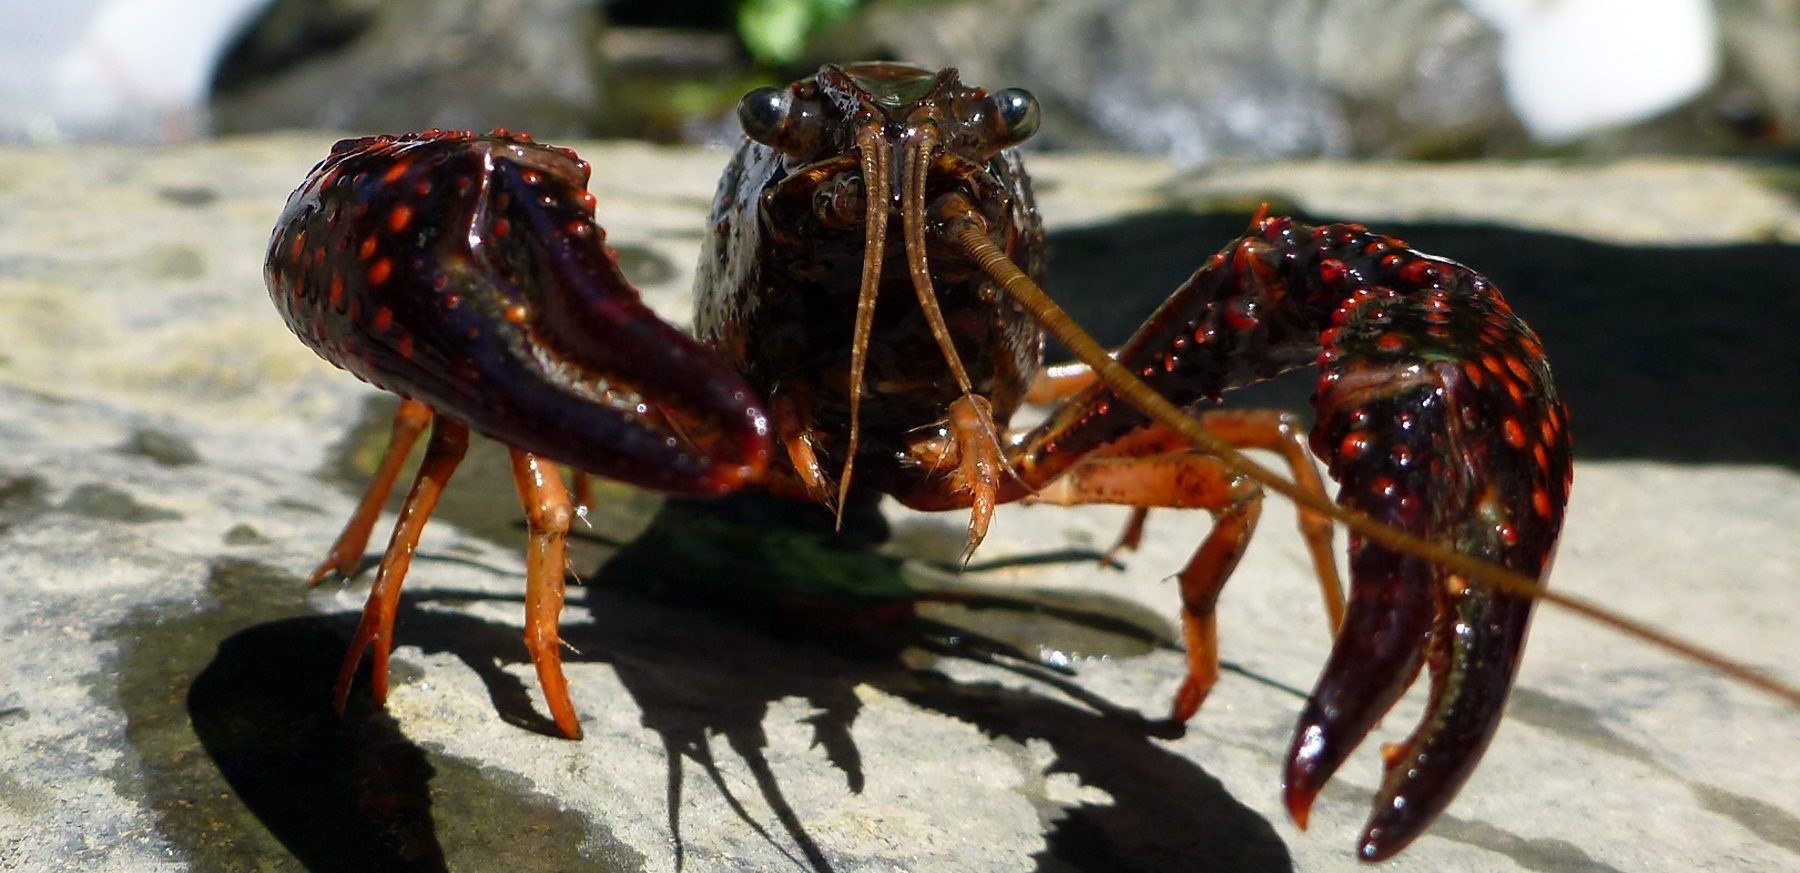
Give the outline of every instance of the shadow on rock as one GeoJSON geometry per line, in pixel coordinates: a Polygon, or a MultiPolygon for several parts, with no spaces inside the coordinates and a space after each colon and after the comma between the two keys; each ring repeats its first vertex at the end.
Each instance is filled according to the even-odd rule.
{"type": "Polygon", "coordinates": [[[328,696],[356,616],[318,616],[303,607],[300,578],[254,562],[230,559],[215,562],[207,580],[209,599],[189,614],[169,605],[142,608],[111,630],[121,649],[115,679],[102,680],[119,698],[131,752],[113,772],[123,795],[146,797],[160,833],[195,870],[295,869],[319,871],[566,870],[639,870],[644,860],[612,839],[602,824],[588,822],[510,775],[485,772],[469,762],[422,749],[407,738],[390,717],[353,695],[347,718],[334,716],[328,696]],[[536,867],[513,864],[522,854],[536,867]]]}
{"type": "Polygon", "coordinates": [[[342,621],[319,618],[298,618],[261,625],[224,640],[211,664],[195,678],[186,700],[198,741],[247,808],[310,870],[443,871],[447,866],[431,812],[430,782],[437,773],[421,749],[407,740],[391,717],[370,707],[364,695],[341,720],[331,710],[329,698],[343,644],[342,621]]]}
{"type": "MultiPolygon", "coordinates": [[[[765,726],[777,701],[806,700],[820,765],[841,772],[847,791],[861,792],[867,768],[850,730],[863,708],[855,689],[866,684],[1014,745],[1041,740],[1054,755],[1050,768],[1108,793],[1113,802],[1066,807],[1041,796],[1032,799],[1045,823],[1046,846],[1036,859],[1044,870],[1290,870],[1288,852],[1268,822],[1238,802],[1204,770],[1154,740],[1180,731],[1107,702],[1022,651],[1014,641],[1052,624],[1058,645],[1139,654],[1165,644],[1166,628],[1139,627],[1104,602],[1070,603],[939,590],[919,594],[914,563],[868,549],[887,532],[851,525],[853,543],[806,537],[807,522],[771,521],[755,503],[699,505],[675,502],[577,592],[593,619],[564,625],[570,660],[610,664],[666,751],[668,825],[676,865],[697,864],[681,835],[685,768],[699,767],[742,823],[803,870],[845,869],[861,861],[813,837],[768,760],[765,726]],[[958,682],[930,667],[946,658],[980,661],[1030,678],[1024,683],[958,682]],[[720,741],[750,774],[764,813],[755,813],[715,758],[720,741]],[[762,518],[748,539],[733,531],[748,517],[762,518]],[[718,560],[732,561],[733,575],[717,576],[718,560]]],[[[191,778],[160,783],[161,824],[173,841],[246,862],[284,848],[310,870],[583,869],[638,869],[643,860],[624,847],[603,859],[575,855],[573,845],[610,844],[603,826],[563,812],[513,779],[416,746],[356,688],[347,719],[332,716],[327,698],[355,616],[282,616],[209,637],[226,639],[198,669],[184,695],[194,734],[173,730],[178,697],[136,707],[174,741],[197,742],[216,770],[180,751],[191,778]]],[[[506,668],[527,662],[517,630],[441,608],[443,604],[517,597],[438,590],[402,598],[401,644],[455,655],[483,680],[502,719],[547,733],[537,690],[506,668]]],[[[297,579],[278,573],[260,598],[296,590],[297,579]]],[[[166,632],[193,641],[193,628],[170,627],[166,632]]]]}
{"type": "MultiPolygon", "coordinates": [[[[698,766],[743,824],[803,869],[825,871],[853,865],[813,839],[768,762],[765,724],[778,700],[805,700],[821,765],[839,769],[850,792],[861,792],[867,774],[851,729],[862,708],[855,688],[865,684],[1017,744],[1040,739],[1054,752],[1053,768],[1110,794],[1114,803],[1063,808],[1044,797],[1036,800],[1046,822],[1047,846],[1038,858],[1043,870],[1291,870],[1286,848],[1268,822],[1238,802],[1203,769],[1153,740],[1180,731],[1093,696],[1007,639],[982,632],[980,619],[962,626],[915,614],[942,600],[980,612],[1012,613],[1011,620],[992,622],[1016,638],[1018,614],[1033,622],[1094,627],[1060,634],[1091,647],[1106,638],[1141,655],[1163,630],[1134,627],[1110,609],[938,590],[921,595],[907,562],[865,548],[872,535],[848,525],[854,545],[808,532],[806,522],[760,516],[755,526],[741,523],[765,510],[749,498],[721,503],[671,502],[643,535],[623,548],[586,584],[584,601],[593,620],[564,624],[565,661],[610,664],[666,751],[668,826],[678,867],[687,860],[680,819],[685,767],[698,766]],[[941,657],[975,660],[1032,678],[1046,694],[995,683],[959,683],[928,667],[941,657]],[[759,821],[720,772],[715,738],[744,764],[774,822],[759,821]],[[1049,691],[1063,692],[1084,705],[1069,704],[1049,691]]],[[[526,729],[550,732],[533,687],[505,666],[525,662],[517,630],[418,605],[423,601],[491,600],[493,594],[441,592],[402,599],[404,644],[455,655],[482,678],[501,717],[526,729]]]]}

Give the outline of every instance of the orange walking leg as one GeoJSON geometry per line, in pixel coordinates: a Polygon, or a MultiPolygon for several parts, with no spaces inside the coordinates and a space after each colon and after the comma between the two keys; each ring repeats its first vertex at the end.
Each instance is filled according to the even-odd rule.
{"type": "Polygon", "coordinates": [[[423,402],[404,400],[396,411],[387,448],[357,507],[324,559],[308,577],[307,585],[314,588],[333,572],[347,579],[354,574],[364,553],[373,528],[412,447],[432,421],[433,413],[423,402]]]}
{"type": "Polygon", "coordinates": [[[533,455],[515,449],[510,451],[513,476],[526,517],[528,530],[525,645],[530,654],[558,732],[568,739],[580,739],[582,734],[564,674],[560,652],[559,619],[565,601],[566,540],[575,512],[558,467],[533,455]]]}
{"type": "Polygon", "coordinates": [[[468,426],[439,416],[434,423],[424,459],[404,503],[357,629],[346,654],[334,690],[334,707],[340,715],[344,712],[355,673],[365,650],[372,646],[371,694],[378,705],[385,702],[388,690],[390,652],[401,587],[425,525],[449,479],[467,450],[468,426]]]}
{"type": "Polygon", "coordinates": [[[1178,576],[1183,603],[1182,620],[1188,658],[1188,672],[1172,706],[1172,718],[1184,722],[1196,712],[1219,676],[1215,606],[1220,592],[1241,557],[1260,517],[1262,494],[1257,484],[1228,470],[1216,458],[1191,452],[1135,456],[1087,458],[1038,493],[1037,501],[1062,505],[1097,503],[1146,507],[1205,509],[1214,515],[1214,526],[1178,576]]]}
{"type": "MultiPolygon", "coordinates": [[[[1304,434],[1297,417],[1283,410],[1256,409],[1252,410],[1208,410],[1197,417],[1206,429],[1236,448],[1263,449],[1280,454],[1300,488],[1326,498],[1323,482],[1306,446],[1304,434]]],[[[1297,507],[1299,530],[1312,559],[1328,623],[1328,632],[1334,636],[1342,623],[1346,600],[1332,549],[1333,526],[1327,517],[1303,507],[1297,507]]],[[[1176,433],[1157,424],[1140,429],[1095,450],[1088,459],[1135,457],[1192,452],[1190,445],[1176,433]]],[[[1118,542],[1106,553],[1103,562],[1113,563],[1120,551],[1135,550],[1141,541],[1149,504],[1138,504],[1118,542]]]]}

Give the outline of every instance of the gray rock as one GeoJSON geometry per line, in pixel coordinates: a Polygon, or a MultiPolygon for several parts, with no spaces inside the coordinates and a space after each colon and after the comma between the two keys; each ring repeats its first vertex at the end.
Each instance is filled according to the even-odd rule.
{"type": "MultiPolygon", "coordinates": [[[[522,537],[493,446],[460,470],[409,579],[387,714],[369,711],[359,690],[342,722],[325,699],[368,579],[306,591],[301,582],[347,515],[384,423],[377,393],[319,362],[281,327],[260,284],[265,237],[288,191],[329,145],[312,136],[247,139],[163,150],[0,150],[0,500],[0,870],[420,869],[517,870],[1343,870],[1379,768],[1373,744],[1355,756],[1301,834],[1280,811],[1276,762],[1328,643],[1291,515],[1274,504],[1221,605],[1227,675],[1183,737],[1152,737],[1135,713],[1161,714],[1184,668],[1169,638],[1176,596],[1167,582],[1205,526],[1189,513],[1154,514],[1147,543],[1121,573],[1091,560],[1115,536],[1122,512],[1006,506],[969,574],[948,574],[963,518],[883,509],[895,533],[888,550],[841,565],[861,578],[972,593],[988,608],[929,606],[926,614],[964,642],[922,640],[893,657],[846,654],[805,633],[772,633],[736,605],[723,615],[668,602],[687,552],[643,531],[661,500],[613,487],[574,563],[586,580],[564,616],[570,677],[588,738],[578,744],[544,737],[541,699],[519,638],[522,537]],[[158,270],[177,246],[193,250],[190,269],[158,270]],[[105,517],[126,501],[155,513],[105,517]]],[[[1768,290],[1796,270],[1800,209],[1741,167],[1712,163],[1462,167],[1304,164],[1183,175],[1157,160],[1085,156],[1034,161],[1057,248],[1058,296],[1104,321],[1134,322],[1171,281],[1227,238],[1259,198],[1366,220],[1492,272],[1546,337],[1583,454],[1554,583],[1794,679],[1792,617],[1800,607],[1800,462],[1790,407],[1792,301],[1768,290]]],[[[1552,609],[1541,614],[1506,725],[1451,811],[1392,870],[1775,870],[1800,855],[1798,719],[1792,709],[1552,609]]],[[[623,145],[583,147],[612,240],[645,269],[647,299],[678,320],[719,153],[623,145]]],[[[702,597],[740,592],[754,574],[740,567],[702,597]]],[[[1379,730],[1385,740],[1405,734],[1416,699],[1379,730]]]]}
{"type": "Polygon", "coordinates": [[[1516,141],[1522,133],[1506,108],[1497,69],[1497,35],[1455,0],[1276,0],[1246,4],[1229,0],[1155,0],[1068,2],[1001,0],[994,2],[881,6],[868,26],[869,39],[918,64],[959,66],[968,80],[996,86],[1023,85],[1036,93],[1045,108],[1045,146],[1072,148],[1111,148],[1168,155],[1184,163],[1239,157],[1384,155],[1411,156],[1468,153],[1495,139],[1516,141]]]}
{"type": "MultiPolygon", "coordinates": [[[[831,39],[832,59],[844,51],[892,55],[925,65],[959,66],[967,79],[995,87],[1026,86],[1045,106],[1046,147],[1119,149],[1170,156],[1186,164],[1224,158],[1351,156],[1436,158],[1525,153],[1532,145],[1507,103],[1501,76],[1499,34],[1457,0],[1130,0],[979,0],[972,2],[876,4],[856,28],[831,39]]],[[[1722,64],[1717,82],[1690,102],[1645,122],[1599,132],[1561,149],[1599,155],[1723,153],[1793,148],[1800,121],[1800,4],[1792,0],[1717,0],[1722,64]]]]}
{"type": "Polygon", "coordinates": [[[216,128],[225,132],[304,128],[365,132],[507,127],[563,138],[594,129],[603,93],[597,54],[600,19],[595,4],[581,0],[397,0],[338,0],[330,3],[278,2],[223,64],[214,112],[216,128]]]}

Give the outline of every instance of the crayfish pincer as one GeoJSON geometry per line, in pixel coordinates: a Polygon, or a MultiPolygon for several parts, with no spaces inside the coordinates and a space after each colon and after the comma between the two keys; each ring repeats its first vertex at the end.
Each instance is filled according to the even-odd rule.
{"type": "Polygon", "coordinates": [[[1189,668],[1172,707],[1177,720],[1193,717],[1219,673],[1214,603],[1258,522],[1265,487],[1294,497],[1337,639],[1286,755],[1286,804],[1301,823],[1322,786],[1422,668],[1430,667],[1430,698],[1417,731],[1385,752],[1387,772],[1359,850],[1369,860],[1399,852],[1451,801],[1494,733],[1519,660],[1535,586],[1549,571],[1571,479],[1570,431],[1538,339],[1481,274],[1355,225],[1312,226],[1263,213],[1178,288],[1121,349],[1101,350],[1043,296],[1044,236],[1017,146],[1036,131],[1039,107],[1026,91],[969,88],[956,75],[892,63],[832,65],[787,87],[753,90],[739,105],[745,138],[723,174],[700,259],[692,333],[659,319],[622,275],[595,220],[585,161],[519,134],[432,131],[340,141],[292,195],[271,237],[265,272],[269,293],[294,333],[328,361],[402,398],[390,448],[358,510],[312,579],[353,571],[410,444],[429,430],[428,450],[385,554],[335,691],[341,710],[364,652],[373,647],[373,696],[383,699],[399,589],[423,526],[474,430],[508,445],[528,531],[526,639],[558,731],[581,735],[557,649],[571,503],[563,469],[699,496],[749,487],[841,508],[853,479],[917,509],[968,511],[967,550],[979,546],[996,505],[1028,498],[1041,503],[1206,509],[1216,522],[1178,576],[1189,668]],[[1211,409],[1221,392],[1315,363],[1317,423],[1308,440],[1285,412],[1211,409]],[[1329,544],[1333,519],[1352,527],[1347,606],[1329,544]],[[1244,462],[1236,448],[1272,449],[1284,457],[1292,482],[1244,462]],[[1025,401],[1057,403],[1043,423],[1017,434],[1007,426],[1025,401]],[[1076,351],[1081,365],[1042,367],[1046,330],[1076,351]],[[1337,504],[1325,498],[1307,444],[1342,485],[1337,504]]]}

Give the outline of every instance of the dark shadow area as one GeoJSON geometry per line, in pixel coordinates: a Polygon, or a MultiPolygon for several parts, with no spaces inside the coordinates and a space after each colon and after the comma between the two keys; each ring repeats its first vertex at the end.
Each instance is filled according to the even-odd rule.
{"type": "Polygon", "coordinates": [[[432,812],[429,785],[436,772],[421,749],[407,740],[391,717],[358,698],[354,710],[339,720],[330,709],[329,694],[339,659],[331,651],[342,644],[340,621],[324,618],[298,618],[266,624],[223,640],[214,660],[193,680],[186,705],[201,746],[252,814],[309,870],[447,871],[432,812]]]}
{"type": "MultiPolygon", "coordinates": [[[[1690,463],[1776,464],[1800,470],[1800,360],[1790,326],[1800,322],[1800,247],[1774,244],[1678,247],[1620,245],[1495,225],[1427,223],[1383,223],[1371,229],[1402,238],[1419,250],[1458,261],[1494,279],[1516,311],[1540,334],[1569,409],[1578,457],[1586,459],[1638,459],[1690,463]]],[[[1247,214],[1168,212],[1136,215],[1109,224],[1051,233],[1051,293],[1104,344],[1118,345],[1211,254],[1246,230],[1247,214]]],[[[1228,395],[1226,403],[1306,410],[1314,377],[1304,373],[1228,395]]],[[[1345,217],[1300,216],[1310,224],[1345,217]]]]}
{"type": "MultiPolygon", "coordinates": [[[[1043,796],[1031,798],[1046,823],[1041,870],[1286,871],[1292,862],[1270,823],[1237,801],[1203,769],[1154,741],[1181,731],[1094,694],[1016,642],[1036,628],[1065,647],[1136,654],[1167,645],[1167,628],[1132,625],[1129,610],[1075,601],[1046,604],[979,591],[909,596],[908,563],[860,544],[808,533],[807,522],[760,516],[755,502],[674,503],[572,595],[593,618],[564,624],[568,661],[611,665],[666,751],[668,825],[678,864],[703,865],[681,839],[684,773],[698,766],[745,827],[786,854],[797,869],[838,870],[861,862],[814,838],[768,759],[765,725],[777,701],[806,700],[819,764],[841,773],[846,790],[859,793],[869,775],[851,729],[863,708],[855,689],[866,684],[1015,744],[1043,740],[1055,754],[1048,773],[1068,773],[1112,796],[1112,803],[1064,807],[1043,796]],[[1029,678],[1023,686],[956,682],[931,667],[943,658],[978,661],[1029,678]],[[752,775],[762,813],[754,813],[714,758],[718,738],[752,775]]],[[[134,744],[147,760],[178,759],[183,779],[169,767],[147,767],[162,827],[174,843],[228,865],[290,854],[307,870],[633,869],[641,865],[627,848],[606,859],[576,856],[573,849],[598,827],[509,781],[411,743],[388,716],[370,708],[360,680],[344,721],[330,714],[328,692],[356,616],[314,616],[266,606],[300,589],[298,579],[248,564],[214,572],[257,584],[263,618],[246,622],[248,605],[215,580],[224,609],[134,627],[128,660],[145,690],[127,708],[135,723],[158,726],[159,742],[134,744]],[[213,640],[225,640],[188,675],[162,655],[177,638],[196,655],[213,640]]],[[[517,630],[443,609],[452,603],[519,597],[435,590],[403,598],[398,631],[401,645],[455,655],[484,681],[500,718],[535,732],[548,730],[539,689],[516,667],[528,661],[517,630]]],[[[576,691],[578,708],[607,706],[576,691]]],[[[852,525],[850,539],[886,535],[852,525]]],[[[417,679],[397,669],[396,683],[417,679]]]]}
{"type": "Polygon", "coordinates": [[[111,630],[121,649],[115,681],[131,753],[114,773],[124,795],[144,797],[156,816],[158,832],[197,870],[403,871],[506,870],[519,855],[533,858],[534,870],[632,871],[642,869],[642,858],[613,840],[601,824],[586,821],[515,777],[483,771],[469,762],[426,750],[410,741],[384,712],[369,706],[366,695],[353,696],[347,717],[340,719],[330,710],[329,693],[356,616],[317,616],[301,602],[301,578],[250,561],[216,561],[207,580],[208,598],[189,614],[168,606],[145,607],[111,630]]]}
{"type": "MultiPolygon", "coordinates": [[[[869,685],[1009,741],[1048,741],[1057,756],[1049,772],[1067,772],[1113,796],[1114,803],[1063,810],[1041,797],[1048,847],[1038,858],[1044,870],[1287,870],[1292,866],[1270,823],[1237,802],[1204,770],[1149,739],[1178,735],[1181,727],[1145,719],[1134,709],[1103,700],[1030,654],[1052,647],[1127,658],[1167,644],[1167,631],[1098,593],[1050,604],[981,590],[919,590],[906,560],[868,548],[888,538],[888,526],[868,499],[847,507],[844,530],[834,535],[830,515],[817,507],[747,495],[713,502],[670,501],[641,535],[604,564],[585,589],[593,623],[565,629],[580,658],[611,663],[669,752],[669,809],[679,809],[682,763],[700,767],[729,799],[706,740],[719,735],[749,767],[778,823],[745,822],[755,830],[782,828],[813,870],[834,869],[784,798],[764,759],[764,723],[773,702],[798,697],[815,709],[814,744],[856,793],[866,780],[850,729],[862,708],[854,688],[869,685]],[[941,658],[974,659],[1027,677],[1046,694],[989,683],[960,684],[931,669],[905,667],[894,658],[903,648],[941,658]]],[[[678,820],[669,823],[680,847],[678,820]]]]}

